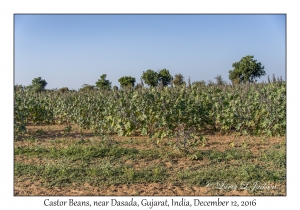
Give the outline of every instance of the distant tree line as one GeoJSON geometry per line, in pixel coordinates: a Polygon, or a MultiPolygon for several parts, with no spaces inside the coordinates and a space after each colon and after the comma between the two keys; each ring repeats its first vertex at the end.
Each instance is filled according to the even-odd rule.
{"type": "MultiPolygon", "coordinates": [[[[136,81],[135,77],[127,76],[123,76],[117,80],[119,81],[121,89],[133,88],[138,89],[144,87],[144,83],[151,87],[162,87],[169,86],[173,87],[184,86],[188,85],[189,86],[194,85],[198,86],[213,85],[228,85],[223,79],[221,75],[217,75],[214,79],[217,81],[213,83],[210,79],[207,84],[204,80],[190,83],[190,77],[188,80],[188,84],[184,81],[184,77],[181,73],[177,74],[173,77],[167,69],[163,69],[157,72],[151,69],[146,70],[148,71],[143,71],[142,75],[140,79],[141,82],[135,85],[136,81]]],[[[261,65],[261,63],[256,61],[253,56],[248,55],[244,57],[238,62],[232,64],[233,69],[229,71],[229,78],[231,81],[232,85],[250,83],[257,82],[256,78],[258,78],[265,75],[264,66],[261,65]]],[[[90,91],[95,89],[106,90],[112,90],[116,91],[119,89],[116,85],[112,87],[110,80],[106,79],[107,75],[103,73],[95,84],[95,85],[84,84],[79,91],[90,91]]],[[[15,90],[23,88],[31,91],[38,92],[46,91],[45,87],[48,83],[43,79],[41,77],[33,78],[31,85],[24,87],[21,85],[15,85],[15,90]]],[[[64,87],[57,90],[62,93],[70,91],[67,87],[64,87]]],[[[273,81],[276,80],[273,74],[273,81]]],[[[268,83],[270,80],[268,76],[268,83]]]]}

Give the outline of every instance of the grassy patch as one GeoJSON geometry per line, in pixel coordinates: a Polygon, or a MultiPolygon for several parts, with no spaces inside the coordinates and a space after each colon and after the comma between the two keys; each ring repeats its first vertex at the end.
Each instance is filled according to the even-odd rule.
{"type": "Polygon", "coordinates": [[[81,159],[102,158],[108,156],[113,156],[117,158],[119,157],[126,156],[134,155],[138,153],[138,150],[129,148],[123,148],[115,146],[114,146],[110,148],[104,147],[85,146],[79,145],[75,145],[75,144],[65,148],[61,147],[62,148],[56,147],[46,148],[42,146],[24,147],[16,147],[14,153],[15,151],[15,155],[37,156],[41,157],[54,158],[66,158],[74,160],[81,159]]]}
{"type": "Polygon", "coordinates": [[[114,165],[107,163],[103,163],[96,166],[91,167],[87,166],[63,164],[61,165],[32,165],[19,163],[15,163],[15,176],[36,176],[40,178],[47,183],[46,185],[47,187],[56,186],[66,186],[70,184],[75,182],[84,183],[88,183],[95,186],[117,184],[144,183],[161,182],[165,181],[168,176],[167,171],[163,166],[157,165],[152,165],[143,169],[137,170],[133,169],[131,165],[114,165]]]}
{"type": "Polygon", "coordinates": [[[242,160],[247,161],[253,158],[255,158],[254,157],[251,151],[247,150],[242,148],[243,149],[238,148],[240,149],[233,149],[225,150],[224,152],[220,151],[196,151],[190,155],[188,155],[188,158],[192,160],[201,160],[205,159],[209,161],[212,165],[213,164],[226,161],[236,160],[240,161],[242,160]]]}
{"type": "Polygon", "coordinates": [[[284,145],[276,144],[269,150],[263,150],[259,159],[261,161],[266,163],[267,165],[276,167],[281,168],[285,168],[286,166],[286,146],[284,145]]]}
{"type": "MultiPolygon", "coordinates": [[[[236,183],[247,182],[256,183],[275,183],[285,187],[286,177],[286,147],[281,139],[264,140],[264,144],[260,144],[261,140],[252,138],[248,140],[247,147],[243,146],[243,139],[234,139],[234,137],[211,137],[212,141],[204,147],[194,146],[190,153],[184,153],[174,148],[174,139],[169,139],[153,145],[153,139],[136,137],[118,138],[111,136],[106,136],[89,138],[84,136],[79,139],[70,138],[42,139],[30,136],[22,141],[16,142],[14,151],[15,155],[15,183],[26,186],[30,183],[38,184],[42,187],[63,187],[81,189],[83,185],[87,184],[96,188],[118,187],[129,184],[146,186],[152,183],[157,183],[170,186],[172,192],[173,186],[190,187],[194,193],[196,188],[207,188],[208,184],[217,182],[236,183]],[[231,145],[231,141],[237,143],[231,145]]],[[[251,191],[250,195],[285,195],[285,189],[276,191],[258,190],[251,191]]],[[[223,192],[209,189],[209,193],[225,195],[231,195],[230,190],[223,192]]]]}
{"type": "Polygon", "coordinates": [[[181,171],[177,174],[177,180],[182,183],[187,183],[193,185],[205,186],[210,183],[215,183],[220,181],[225,182],[234,183],[262,181],[281,182],[285,179],[285,170],[283,169],[279,170],[275,168],[271,169],[264,166],[246,163],[238,167],[233,166],[224,164],[218,164],[213,167],[209,166],[204,166],[200,169],[195,170],[191,169],[185,169],[181,171]]]}

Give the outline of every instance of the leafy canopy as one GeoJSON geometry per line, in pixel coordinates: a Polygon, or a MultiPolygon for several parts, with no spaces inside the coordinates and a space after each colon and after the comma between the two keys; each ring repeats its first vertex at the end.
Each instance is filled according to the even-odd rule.
{"type": "Polygon", "coordinates": [[[60,88],[58,91],[58,92],[65,93],[69,91],[68,87],[62,87],[64,88],[60,88]]]}
{"type": "Polygon", "coordinates": [[[159,81],[161,81],[163,86],[166,86],[170,84],[173,79],[173,78],[170,73],[169,70],[165,69],[160,70],[158,73],[153,70],[149,69],[145,72],[143,72],[142,77],[142,78],[145,82],[145,83],[151,87],[154,87],[158,86],[159,81]]]}
{"type": "Polygon", "coordinates": [[[107,81],[106,76],[108,75],[104,74],[100,76],[100,80],[99,78],[97,82],[96,81],[96,86],[100,89],[110,90],[111,88],[111,83],[108,79],[107,81]]]}
{"type": "Polygon", "coordinates": [[[199,81],[196,81],[192,83],[192,86],[200,87],[204,87],[206,84],[207,83],[203,80],[199,81]]]}
{"type": "Polygon", "coordinates": [[[145,83],[151,87],[155,87],[159,84],[158,83],[159,74],[153,70],[149,69],[145,72],[143,70],[142,78],[145,82],[145,83]]]}
{"type": "Polygon", "coordinates": [[[31,91],[38,92],[45,91],[45,88],[48,83],[40,77],[36,78],[35,77],[32,81],[32,84],[26,87],[31,91]]]}
{"type": "Polygon", "coordinates": [[[226,83],[223,79],[221,75],[217,75],[215,78],[217,86],[218,85],[225,85],[226,83]]]}
{"type": "Polygon", "coordinates": [[[249,82],[249,83],[253,83],[257,77],[263,76],[266,74],[264,70],[264,66],[262,66],[262,64],[256,60],[253,60],[254,56],[249,55],[244,57],[238,62],[233,63],[232,66],[234,69],[229,71],[229,78],[232,82],[234,84],[241,84],[249,82]]]}
{"type": "Polygon", "coordinates": [[[134,87],[134,83],[136,82],[135,78],[130,76],[124,76],[120,78],[118,79],[120,80],[118,80],[122,88],[130,86],[128,87],[134,87]]]}
{"type": "Polygon", "coordinates": [[[82,85],[82,86],[79,91],[82,92],[87,92],[91,91],[95,89],[95,86],[87,84],[86,84],[82,85]]]}
{"type": "Polygon", "coordinates": [[[181,74],[175,74],[175,77],[172,82],[175,86],[180,86],[184,84],[185,84],[183,75],[181,74]]]}
{"type": "Polygon", "coordinates": [[[163,69],[158,73],[159,75],[159,80],[160,78],[163,84],[163,86],[168,86],[171,82],[173,79],[173,78],[170,73],[169,70],[165,69],[163,69]]]}

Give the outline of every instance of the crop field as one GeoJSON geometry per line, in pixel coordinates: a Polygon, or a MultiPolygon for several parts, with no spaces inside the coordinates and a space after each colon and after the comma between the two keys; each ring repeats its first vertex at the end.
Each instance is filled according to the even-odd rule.
{"type": "Polygon", "coordinates": [[[136,195],[147,196],[162,195],[166,196],[189,195],[286,195],[286,82],[281,82],[228,86],[197,86],[174,88],[142,88],[134,90],[128,89],[116,91],[91,91],[83,92],[69,91],[64,93],[57,91],[49,91],[36,94],[21,89],[14,92],[14,195],[136,195]]]}

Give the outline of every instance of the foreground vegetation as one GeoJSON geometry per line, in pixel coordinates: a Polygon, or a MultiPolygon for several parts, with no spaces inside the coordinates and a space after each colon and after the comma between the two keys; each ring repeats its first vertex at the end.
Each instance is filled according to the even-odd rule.
{"type": "MultiPolygon", "coordinates": [[[[171,190],[175,187],[184,189],[180,195],[228,195],[232,194],[237,195],[285,195],[286,169],[286,147],[284,138],[272,138],[227,136],[219,137],[207,135],[207,144],[194,147],[194,152],[186,153],[172,149],[177,139],[170,139],[157,147],[150,138],[132,137],[120,137],[116,136],[104,137],[95,136],[89,131],[78,137],[79,129],[66,135],[63,131],[63,126],[54,127],[50,126],[29,126],[28,133],[23,141],[15,142],[15,186],[23,189],[32,185],[49,190],[48,195],[60,195],[59,192],[51,194],[51,189],[63,189],[84,190],[82,186],[87,185],[99,190],[92,195],[126,195],[125,192],[103,192],[109,187],[144,185],[145,186],[127,195],[152,195],[156,194],[148,190],[146,185],[158,183],[162,190],[166,188],[171,190]],[[208,186],[220,182],[231,184],[249,183],[248,190],[218,189],[208,186]],[[254,189],[255,183],[266,184],[270,186],[275,186],[275,189],[254,189]],[[205,189],[206,191],[196,193],[201,189],[205,189]]],[[[26,193],[33,195],[39,195],[39,190],[26,193]]],[[[170,191],[164,195],[176,195],[176,192],[170,191]]],[[[20,190],[15,193],[20,195],[20,190]]],[[[84,195],[90,195],[86,191],[84,195]]]]}
{"type": "MultiPolygon", "coordinates": [[[[132,187],[143,184],[158,183],[162,186],[171,185],[170,189],[177,188],[193,189],[193,192],[186,190],[179,194],[186,195],[230,195],[234,194],[245,195],[285,195],[286,169],[286,149],[285,145],[286,123],[286,83],[281,80],[266,84],[220,85],[207,86],[199,84],[178,87],[128,88],[121,90],[69,91],[61,92],[57,91],[36,93],[22,89],[16,90],[14,95],[15,181],[16,194],[31,194],[40,195],[40,191],[29,193],[23,183],[47,189],[68,188],[82,190],[83,184],[98,190],[92,195],[121,195],[112,190],[112,192],[103,191],[104,188],[128,185],[132,187]],[[262,183],[277,187],[273,189],[246,189],[232,192],[232,189],[219,189],[208,187],[217,182],[234,183],[262,183]]],[[[136,191],[125,195],[155,195],[139,186],[136,191]]],[[[179,191],[170,190],[163,195],[177,195],[179,191]]],[[[58,195],[45,190],[45,195],[58,195]]]]}

